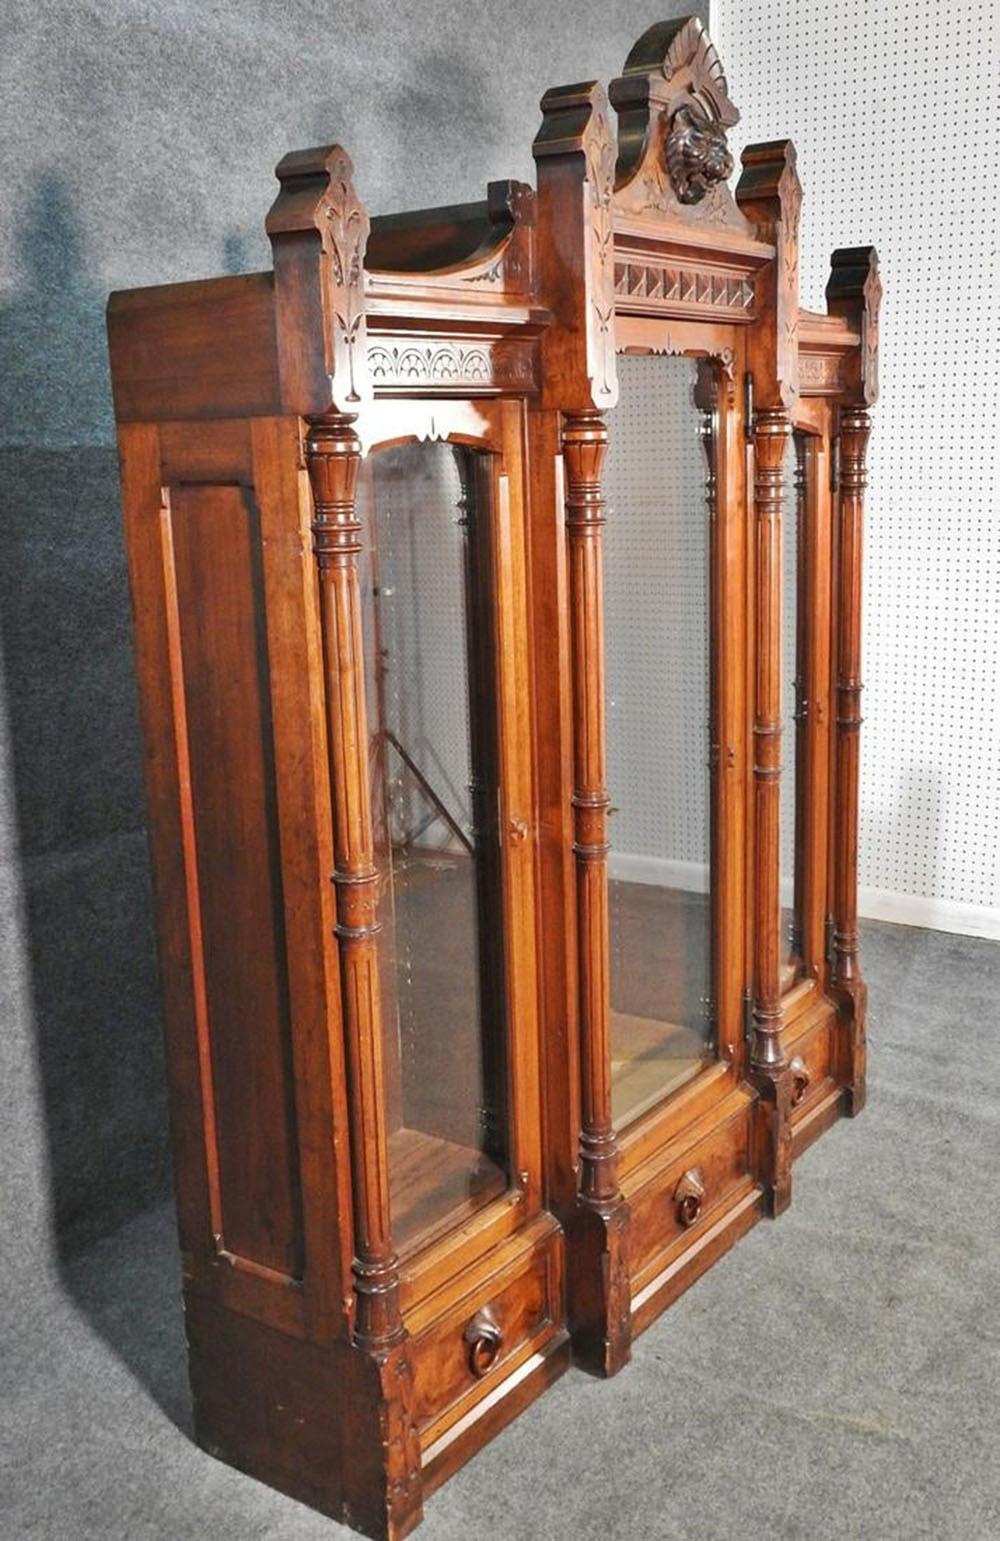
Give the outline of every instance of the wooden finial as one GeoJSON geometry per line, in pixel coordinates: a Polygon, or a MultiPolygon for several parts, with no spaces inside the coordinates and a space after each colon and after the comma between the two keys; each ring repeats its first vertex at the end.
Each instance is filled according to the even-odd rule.
{"type": "Polygon", "coordinates": [[[861,343],[854,385],[860,401],[870,406],[878,399],[879,315],[882,291],[877,250],[872,246],[837,249],[831,257],[831,272],[826,291],[828,313],[846,318],[861,334],[861,343]]]}
{"type": "Polygon", "coordinates": [[[370,220],[354,189],[352,160],[339,145],[289,152],[275,168],[281,189],[265,221],[273,250],[279,359],[283,403],[287,409],[305,415],[319,415],[332,411],[355,415],[369,394],[365,349],[364,260],[370,220]]]}
{"type": "Polygon", "coordinates": [[[755,227],[759,238],[776,246],[776,260],[757,277],[757,302],[761,322],[751,342],[751,361],[758,401],[764,406],[790,408],[799,395],[798,321],[799,317],[799,223],[802,199],[795,147],[791,140],[785,139],[747,146],[742,155],[742,173],[735,193],[738,206],[755,227]]]}
{"type": "Polygon", "coordinates": [[[605,93],[597,81],[551,89],[541,99],[543,120],[533,145],[538,177],[538,249],[544,299],[556,315],[556,325],[548,329],[542,344],[546,361],[543,391],[549,405],[572,411],[602,411],[616,404],[618,392],[614,337],[614,256],[612,203],[616,152],[605,93]]]}

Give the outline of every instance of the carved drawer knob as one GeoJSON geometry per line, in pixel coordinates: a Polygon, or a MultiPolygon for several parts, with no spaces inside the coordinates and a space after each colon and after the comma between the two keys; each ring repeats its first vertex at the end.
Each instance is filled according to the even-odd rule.
{"type": "Polygon", "coordinates": [[[496,1361],[502,1342],[502,1331],[490,1309],[486,1308],[475,1315],[466,1327],[463,1337],[469,1349],[469,1363],[471,1371],[478,1379],[484,1376],[496,1361]]]}
{"type": "Polygon", "coordinates": [[[686,1228],[693,1226],[700,1218],[706,1191],[702,1172],[700,1168],[692,1168],[685,1172],[679,1181],[673,1195],[678,1222],[686,1228]]]}
{"type": "Polygon", "coordinates": [[[791,1078],[791,1091],[790,1098],[792,1106],[796,1106],[801,1103],[807,1092],[810,1082],[810,1076],[802,1057],[796,1056],[791,1061],[789,1067],[791,1078]]]}

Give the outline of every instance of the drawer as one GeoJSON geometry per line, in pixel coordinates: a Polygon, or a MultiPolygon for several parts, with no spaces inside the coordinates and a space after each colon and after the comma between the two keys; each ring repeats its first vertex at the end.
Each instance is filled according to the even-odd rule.
{"type": "Polygon", "coordinates": [[[635,1185],[626,1188],[631,1207],[630,1249],[633,1289],[645,1266],[673,1244],[698,1237],[738,1188],[747,1186],[750,1169],[750,1101],[740,1097],[738,1109],[722,1116],[716,1127],[676,1155],[669,1155],[655,1165],[650,1161],[634,1174],[635,1185]]]}
{"type": "Polygon", "coordinates": [[[444,1416],[453,1408],[455,1417],[501,1382],[529,1353],[539,1349],[558,1328],[562,1318],[561,1287],[562,1233],[550,1233],[545,1241],[502,1266],[477,1288],[462,1296],[413,1340],[414,1386],[414,1414],[422,1435],[436,1436],[442,1423],[454,1421],[444,1416]]]}
{"type": "Polygon", "coordinates": [[[797,1085],[793,1085],[793,1096],[798,1098],[793,1109],[793,1119],[799,1117],[808,1108],[816,1093],[828,1083],[832,1070],[832,1025],[828,1020],[792,1044],[789,1051],[791,1062],[796,1074],[797,1085]]]}

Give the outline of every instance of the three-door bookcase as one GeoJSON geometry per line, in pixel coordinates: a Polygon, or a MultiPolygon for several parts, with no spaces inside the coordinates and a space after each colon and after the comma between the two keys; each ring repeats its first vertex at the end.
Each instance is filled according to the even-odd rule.
{"type": "Polygon", "coordinates": [[[375,1537],[402,1537],[435,1487],[575,1360],[601,1375],[625,1365],[634,1336],[758,1219],[789,1205],[794,1157],[836,1118],[864,1104],[865,1004],[856,922],[862,517],[869,407],[876,397],[879,279],[871,247],[834,253],[823,315],[799,308],[799,183],[790,140],[748,146],[734,191],[727,131],[738,119],[716,51],[698,20],[686,18],[646,31],[607,93],[594,81],[546,91],[534,145],[536,184],[491,183],[485,201],[369,219],[339,146],[286,154],[268,217],[273,270],[113,295],[109,330],[144,735],[190,1367],[199,1442],[223,1459],[375,1537]]]}

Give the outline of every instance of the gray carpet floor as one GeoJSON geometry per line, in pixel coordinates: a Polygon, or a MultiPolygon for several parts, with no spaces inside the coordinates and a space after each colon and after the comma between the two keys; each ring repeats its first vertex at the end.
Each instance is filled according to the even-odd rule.
{"type": "MultiPolygon", "coordinates": [[[[976,1541],[1000,1534],[1000,945],[885,925],[867,925],[863,936],[871,996],[870,1104],[859,1120],[837,1124],[797,1165],[793,1209],[777,1223],[762,1223],[640,1339],[631,1366],[608,1384],[571,1371],[429,1502],[420,1535],[427,1541],[560,1541],[862,1537],[976,1541]]],[[[202,1541],[329,1541],[352,1534],[200,1453],[190,1438],[172,1213],[160,1210],[142,1217],[71,1262],[57,1291],[39,1285],[3,1352],[0,1532],[5,1541],[202,1541]]]]}

